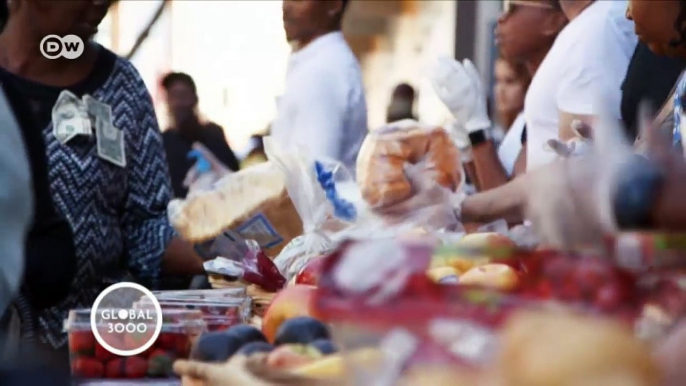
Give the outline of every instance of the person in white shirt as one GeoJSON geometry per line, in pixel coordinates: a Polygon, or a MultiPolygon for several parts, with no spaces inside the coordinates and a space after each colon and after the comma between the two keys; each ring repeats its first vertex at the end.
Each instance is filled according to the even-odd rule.
{"type": "MultiPolygon", "coordinates": [[[[621,85],[637,42],[633,23],[625,18],[627,2],[623,0],[604,1],[584,0],[559,0],[563,10],[569,21],[558,37],[538,69],[529,88],[525,102],[525,115],[527,135],[527,171],[532,171],[557,159],[557,154],[546,147],[550,140],[569,141],[577,136],[571,125],[576,120],[590,124],[596,112],[593,102],[601,95],[607,100],[614,118],[620,120],[621,85]]],[[[513,181],[496,189],[469,197],[462,205],[462,221],[487,222],[503,218],[513,223],[522,222],[521,204],[515,198],[520,196],[517,191],[521,186],[513,181]]]]}
{"type": "Polygon", "coordinates": [[[295,47],[288,68],[285,94],[279,99],[277,116],[272,126],[272,136],[284,150],[305,149],[312,157],[324,157],[336,160],[353,170],[359,149],[368,131],[367,112],[361,70],[358,62],[345,40],[341,31],[341,23],[348,0],[321,1],[317,0],[283,0],[283,21],[287,39],[295,47]]]}
{"type": "Polygon", "coordinates": [[[574,120],[589,123],[594,113],[593,102],[599,94],[609,98],[613,114],[620,120],[621,86],[637,43],[633,23],[625,18],[627,2],[623,0],[604,1],[584,0],[561,0],[561,5],[570,22],[561,32],[533,78],[525,102],[525,117],[527,125],[527,171],[552,162],[557,155],[546,148],[550,139],[568,141],[576,136],[571,127],[574,120]]]}

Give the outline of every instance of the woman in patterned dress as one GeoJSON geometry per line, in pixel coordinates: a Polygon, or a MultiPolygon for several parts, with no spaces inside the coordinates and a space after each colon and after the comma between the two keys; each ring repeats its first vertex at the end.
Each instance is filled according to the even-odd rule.
{"type": "MultiPolygon", "coordinates": [[[[122,281],[139,281],[153,286],[162,274],[203,274],[202,261],[194,252],[191,246],[177,238],[167,219],[166,208],[171,196],[170,181],[161,138],[151,98],[145,84],[131,63],[90,40],[108,10],[110,0],[10,0],[9,19],[0,37],[0,80],[16,87],[29,104],[31,117],[43,136],[47,153],[49,186],[56,211],[67,220],[73,232],[77,268],[69,295],[54,306],[40,311],[38,318],[41,341],[61,354],[65,354],[66,336],[62,331],[63,321],[70,309],[90,307],[99,293],[110,284],[122,281]],[[65,90],[81,100],[86,96],[111,110],[111,119],[102,119],[106,128],[98,132],[97,117],[90,116],[91,133],[84,129],[82,135],[64,136],[59,125],[53,126],[53,107],[65,90]],[[86,43],[81,55],[74,59],[47,59],[41,52],[41,41],[48,35],[75,35],[86,43]],[[123,136],[123,141],[97,142],[123,136]]],[[[47,247],[42,253],[52,253],[47,247]]],[[[66,361],[66,355],[59,356],[66,361]]]]}

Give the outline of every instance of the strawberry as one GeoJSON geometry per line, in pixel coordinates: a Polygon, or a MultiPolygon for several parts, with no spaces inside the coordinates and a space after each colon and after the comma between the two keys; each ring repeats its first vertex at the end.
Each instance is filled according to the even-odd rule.
{"type": "Polygon", "coordinates": [[[74,331],[69,334],[69,349],[72,355],[81,356],[91,356],[94,354],[95,346],[95,337],[91,331],[74,331]]]}
{"type": "Polygon", "coordinates": [[[129,379],[134,379],[143,378],[146,376],[148,368],[148,362],[144,358],[135,356],[133,357],[127,357],[125,364],[125,377],[129,379]]]}
{"type": "Polygon", "coordinates": [[[105,363],[112,359],[116,358],[117,357],[99,344],[95,344],[95,358],[105,363]]]}
{"type": "Polygon", "coordinates": [[[104,373],[104,367],[103,363],[95,359],[91,358],[76,358],[72,364],[72,372],[75,377],[82,378],[101,378],[104,373]]]}
{"type": "Polygon", "coordinates": [[[186,357],[189,355],[190,349],[191,344],[188,336],[185,334],[178,333],[180,334],[176,334],[175,345],[175,352],[177,356],[182,357],[186,357]]]}
{"type": "Polygon", "coordinates": [[[150,355],[148,361],[148,366],[147,375],[153,377],[166,377],[173,376],[174,373],[172,368],[174,360],[174,356],[172,354],[160,349],[155,349],[150,355]]]}
{"type": "Polygon", "coordinates": [[[157,346],[165,350],[175,350],[176,346],[176,339],[175,334],[167,332],[162,332],[158,337],[156,343],[157,346]]]}
{"type": "Polygon", "coordinates": [[[125,371],[125,358],[118,358],[108,361],[105,370],[105,377],[112,379],[123,378],[125,371]]]}

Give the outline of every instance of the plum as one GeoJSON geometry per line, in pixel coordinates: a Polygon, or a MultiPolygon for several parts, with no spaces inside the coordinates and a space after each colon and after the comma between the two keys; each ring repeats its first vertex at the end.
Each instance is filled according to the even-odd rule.
{"type": "Polygon", "coordinates": [[[254,341],[246,344],[241,347],[236,353],[237,355],[240,354],[244,355],[249,356],[256,353],[267,353],[271,352],[274,348],[274,346],[266,342],[260,341],[254,341]]]}
{"type": "Polygon", "coordinates": [[[310,345],[320,351],[324,355],[335,354],[338,350],[334,343],[330,340],[326,339],[318,339],[310,343],[310,345]]]}
{"type": "Polygon", "coordinates": [[[196,341],[191,350],[190,358],[205,362],[225,362],[238,351],[245,342],[241,338],[234,334],[229,334],[225,331],[211,332],[203,333],[196,341]]]}
{"type": "Polygon", "coordinates": [[[232,335],[237,337],[243,341],[243,343],[258,342],[267,342],[267,340],[263,333],[258,329],[253,326],[246,324],[242,324],[231,327],[224,332],[232,335]]]}
{"type": "Polygon", "coordinates": [[[280,325],[277,331],[274,342],[275,346],[286,344],[301,344],[306,345],[318,339],[330,339],[330,333],[328,327],[324,324],[316,319],[304,316],[305,317],[298,317],[287,320],[280,325]]]}

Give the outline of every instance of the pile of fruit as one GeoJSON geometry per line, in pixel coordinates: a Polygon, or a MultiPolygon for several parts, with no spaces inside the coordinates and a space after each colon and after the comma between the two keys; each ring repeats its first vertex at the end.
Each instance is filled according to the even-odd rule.
{"type": "Polygon", "coordinates": [[[299,372],[318,368],[330,361],[327,357],[339,351],[331,340],[329,328],[321,322],[311,317],[302,316],[286,320],[280,325],[276,334],[273,339],[269,339],[258,329],[250,325],[240,325],[234,326],[224,331],[204,333],[195,341],[189,357],[193,360],[209,363],[225,363],[236,355],[249,356],[259,354],[264,357],[264,364],[275,371],[281,370],[299,372]]]}

